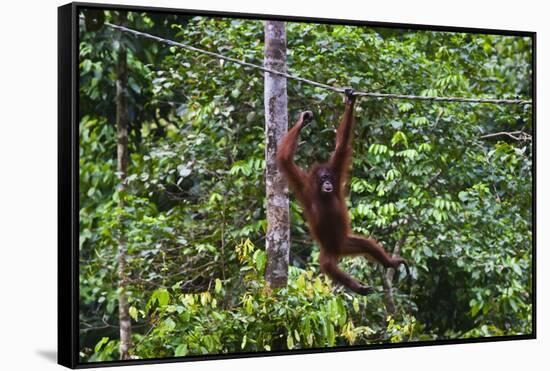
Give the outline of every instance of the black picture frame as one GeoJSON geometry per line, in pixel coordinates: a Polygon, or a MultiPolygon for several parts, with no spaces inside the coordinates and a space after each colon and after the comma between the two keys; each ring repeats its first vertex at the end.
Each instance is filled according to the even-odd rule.
{"type": "Polygon", "coordinates": [[[258,14],[122,5],[75,2],[58,7],[58,14],[58,320],[58,363],[69,368],[86,368],[127,365],[163,363],[286,355],[409,347],[537,339],[536,271],[537,267],[536,252],[536,169],[537,162],[536,133],[536,114],[537,110],[536,85],[536,32],[477,28],[468,28],[415,24],[395,23],[258,14]],[[533,155],[532,210],[533,254],[532,271],[533,293],[532,334],[483,338],[424,341],[411,343],[383,344],[364,346],[353,346],[284,351],[221,354],[172,358],[146,359],[92,363],[80,363],[78,353],[79,339],[79,251],[78,247],[79,233],[79,201],[78,196],[79,178],[79,166],[78,162],[79,144],[78,130],[79,94],[78,56],[79,40],[78,17],[79,9],[90,9],[138,11],[156,13],[222,17],[261,20],[274,20],[352,25],[404,29],[475,33],[528,37],[532,39],[532,89],[533,155]]]}

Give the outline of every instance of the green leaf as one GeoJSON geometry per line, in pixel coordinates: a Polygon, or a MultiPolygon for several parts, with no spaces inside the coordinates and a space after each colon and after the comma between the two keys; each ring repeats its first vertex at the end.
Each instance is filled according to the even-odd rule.
{"type": "Polygon", "coordinates": [[[408,147],[408,141],[406,136],[403,132],[399,131],[397,131],[393,136],[391,142],[392,147],[395,147],[398,143],[402,143],[405,147],[408,147]]]}
{"type": "Polygon", "coordinates": [[[190,169],[187,165],[183,165],[183,164],[177,166],[178,173],[180,177],[186,177],[191,174],[191,167],[190,169]]]}
{"type": "Polygon", "coordinates": [[[414,126],[420,126],[427,125],[429,124],[429,120],[425,117],[416,117],[412,119],[412,122],[414,126]]]}
{"type": "Polygon", "coordinates": [[[328,323],[327,326],[327,335],[328,345],[330,346],[334,346],[335,342],[335,331],[334,327],[332,323],[328,323]]]}
{"type": "Polygon", "coordinates": [[[160,307],[164,307],[164,306],[168,305],[170,298],[168,291],[164,288],[160,288],[156,290],[155,290],[151,296],[151,298],[147,304],[146,309],[149,309],[150,306],[156,302],[157,302],[160,307]]]}
{"type": "Polygon", "coordinates": [[[294,342],[292,334],[289,334],[287,337],[287,347],[289,350],[294,348],[294,342]]]}
{"type": "Polygon", "coordinates": [[[518,306],[515,300],[516,299],[510,298],[509,303],[513,311],[516,312],[518,311],[518,306]]]}
{"type": "Polygon", "coordinates": [[[257,271],[261,273],[262,272],[264,271],[267,259],[267,257],[265,251],[259,250],[258,250],[254,253],[253,258],[254,262],[255,261],[257,271]]]}
{"type": "Polygon", "coordinates": [[[424,254],[428,257],[432,257],[433,255],[433,253],[431,249],[426,245],[424,245],[423,250],[424,254]]]}
{"type": "Polygon", "coordinates": [[[517,275],[522,276],[523,274],[521,267],[517,264],[516,263],[512,263],[511,266],[513,270],[517,275]]]}
{"type": "Polygon", "coordinates": [[[390,126],[391,125],[393,129],[399,129],[403,126],[403,122],[398,120],[393,120],[390,122],[390,126]]]}
{"type": "Polygon", "coordinates": [[[175,356],[178,357],[184,356],[187,355],[188,351],[188,347],[187,344],[181,344],[176,348],[175,352],[175,356]]]}
{"type": "Polygon", "coordinates": [[[302,274],[297,278],[296,283],[297,287],[301,290],[304,290],[306,286],[305,276],[306,275],[302,274]]]}
{"type": "Polygon", "coordinates": [[[250,123],[255,119],[256,115],[257,114],[253,111],[252,111],[248,113],[246,117],[246,121],[249,123],[250,123]]]}
{"type": "Polygon", "coordinates": [[[138,311],[134,306],[130,306],[129,309],[129,313],[133,320],[137,322],[138,320],[138,311]]]}
{"type": "Polygon", "coordinates": [[[220,279],[218,278],[216,278],[215,283],[215,291],[216,293],[220,293],[222,289],[222,283],[220,279]]]}
{"type": "Polygon", "coordinates": [[[359,312],[360,308],[358,299],[355,296],[353,299],[353,303],[352,303],[354,311],[357,313],[359,312]]]}
{"type": "Polygon", "coordinates": [[[481,309],[483,304],[476,302],[472,305],[472,302],[469,304],[473,306],[471,308],[471,316],[473,317],[477,315],[481,309]]]}
{"type": "Polygon", "coordinates": [[[411,110],[414,106],[409,102],[405,102],[403,103],[399,103],[398,106],[398,111],[401,112],[407,112],[411,110]]]}
{"type": "Polygon", "coordinates": [[[96,353],[99,352],[103,345],[107,343],[109,341],[109,337],[103,337],[96,345],[94,348],[94,350],[96,353]]]}
{"type": "Polygon", "coordinates": [[[171,330],[175,329],[176,325],[176,323],[170,318],[166,318],[168,319],[164,320],[164,325],[167,329],[171,330]]]}

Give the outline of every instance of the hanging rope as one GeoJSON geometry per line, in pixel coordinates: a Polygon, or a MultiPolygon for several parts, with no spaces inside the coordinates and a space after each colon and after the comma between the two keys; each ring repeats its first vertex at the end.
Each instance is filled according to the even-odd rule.
{"type": "MultiPolygon", "coordinates": [[[[123,26],[105,22],[104,25],[116,30],[168,45],[203,54],[258,70],[298,81],[325,89],[340,93],[344,93],[345,88],[332,86],[314,81],[290,74],[270,69],[217,53],[205,50],[171,40],[162,38],[151,34],[136,30],[123,26]]],[[[532,100],[511,99],[476,98],[435,96],[423,96],[369,92],[355,91],[354,95],[359,96],[377,98],[415,100],[439,102],[452,102],[475,103],[498,104],[517,104],[519,105],[532,104],[532,100]]]]}

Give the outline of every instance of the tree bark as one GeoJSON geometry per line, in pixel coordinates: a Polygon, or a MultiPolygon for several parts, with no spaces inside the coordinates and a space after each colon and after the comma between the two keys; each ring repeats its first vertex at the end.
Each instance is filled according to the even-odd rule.
{"type": "MultiPolygon", "coordinates": [[[[288,185],[276,165],[276,152],[279,144],[288,129],[287,94],[287,87],[286,78],[265,72],[264,78],[265,131],[266,141],[265,153],[266,165],[266,196],[267,202],[266,211],[267,223],[266,246],[267,257],[265,277],[269,285],[274,288],[286,286],[288,277],[289,250],[290,242],[288,185]]],[[[264,67],[286,73],[286,38],[285,23],[278,21],[265,21],[265,48],[264,67]]]]}
{"type": "MultiPolygon", "coordinates": [[[[388,314],[395,316],[396,312],[396,308],[393,293],[393,284],[392,284],[395,273],[395,269],[389,267],[383,274],[383,284],[385,295],[385,300],[386,310],[388,314]]],[[[400,239],[396,244],[393,251],[392,256],[395,258],[400,257],[401,246],[402,247],[406,241],[407,237],[407,232],[405,231],[400,239]]]]}
{"type": "MultiPolygon", "coordinates": [[[[124,194],[126,190],[126,182],[128,163],[128,132],[129,120],[127,102],[127,53],[125,47],[120,45],[117,58],[116,104],[117,149],[117,168],[120,178],[120,186],[119,208],[124,208],[124,194]]],[[[126,265],[127,257],[127,247],[125,238],[122,232],[118,239],[118,255],[117,260],[118,264],[119,314],[120,336],[120,359],[125,360],[130,359],[129,352],[131,345],[131,325],[127,293],[126,288],[128,280],[126,265]]],[[[122,217],[119,221],[121,227],[123,222],[122,217]]]]}

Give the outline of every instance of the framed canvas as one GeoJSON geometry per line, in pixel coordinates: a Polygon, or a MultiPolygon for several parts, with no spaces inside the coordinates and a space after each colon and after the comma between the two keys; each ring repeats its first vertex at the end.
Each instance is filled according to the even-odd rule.
{"type": "Polygon", "coordinates": [[[96,4],[72,3],[58,8],[58,162],[58,363],[73,368],[419,346],[536,338],[535,191],[536,36],[535,32],[450,27],[254,14],[96,4]]]}

